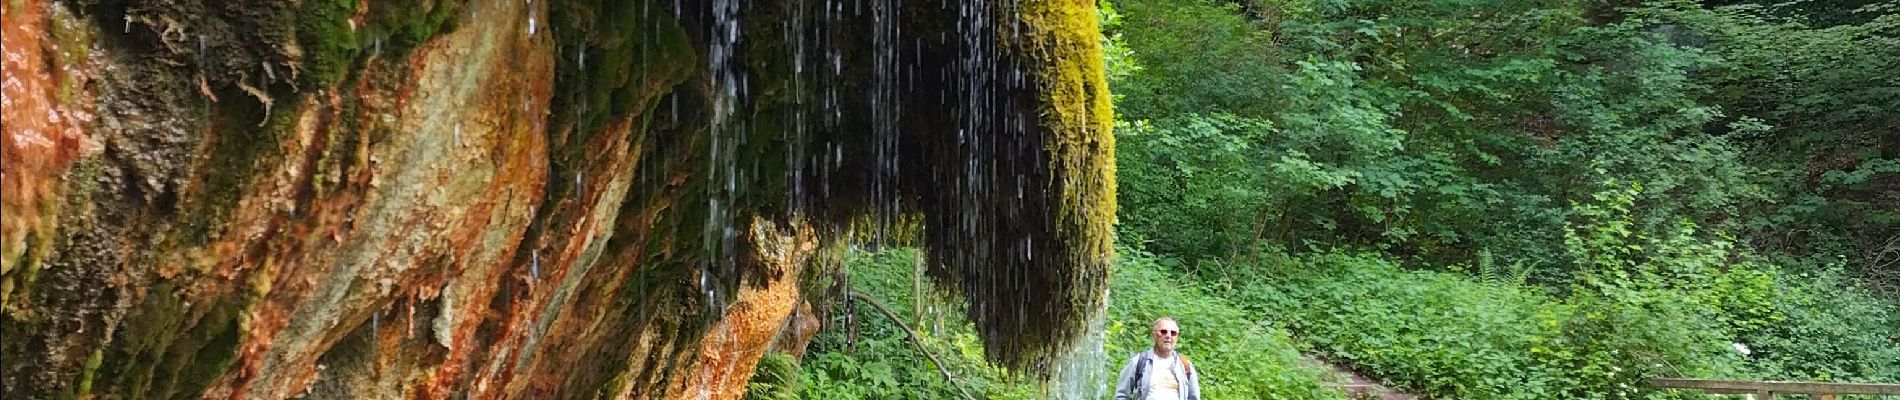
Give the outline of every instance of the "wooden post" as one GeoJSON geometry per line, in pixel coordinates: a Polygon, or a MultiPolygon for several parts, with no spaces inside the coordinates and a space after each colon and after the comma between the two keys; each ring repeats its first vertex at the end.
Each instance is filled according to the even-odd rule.
{"type": "Polygon", "coordinates": [[[912,324],[920,326],[925,325],[926,296],[924,283],[925,263],[922,250],[916,250],[913,262],[913,294],[912,298],[913,312],[913,317],[912,324]]]}
{"type": "Polygon", "coordinates": [[[1836,400],[1837,395],[1832,393],[1827,393],[1825,394],[1820,394],[1815,396],[1815,400],[1836,400]]]}

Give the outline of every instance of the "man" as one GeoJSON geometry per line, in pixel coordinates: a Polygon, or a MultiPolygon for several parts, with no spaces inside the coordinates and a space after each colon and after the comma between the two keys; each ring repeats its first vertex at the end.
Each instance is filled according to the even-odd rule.
{"type": "Polygon", "coordinates": [[[1201,399],[1198,381],[1199,375],[1185,356],[1175,351],[1180,333],[1177,323],[1171,318],[1163,317],[1155,321],[1151,334],[1153,345],[1152,349],[1135,354],[1128,359],[1120,374],[1114,400],[1197,400],[1201,399]]]}

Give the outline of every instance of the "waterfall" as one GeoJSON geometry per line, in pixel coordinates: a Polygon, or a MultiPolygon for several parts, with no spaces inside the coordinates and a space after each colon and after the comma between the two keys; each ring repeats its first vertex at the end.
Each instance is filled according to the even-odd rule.
{"type": "MultiPolygon", "coordinates": [[[[733,207],[739,201],[737,148],[745,136],[745,126],[734,123],[734,116],[745,93],[745,75],[734,67],[734,55],[739,50],[740,30],[740,0],[712,0],[711,6],[712,23],[710,27],[708,65],[712,86],[712,110],[709,128],[708,165],[706,173],[709,210],[703,232],[706,269],[699,274],[700,286],[713,310],[723,310],[723,297],[719,291],[727,279],[735,279],[737,244],[733,207]],[[717,282],[713,281],[714,276],[722,279],[717,282]]],[[[709,313],[710,318],[723,313],[709,313]]]]}
{"type": "Polygon", "coordinates": [[[1104,366],[1106,360],[1115,360],[1105,353],[1105,331],[1106,309],[1110,297],[1105,284],[1100,295],[1104,300],[1102,309],[1092,311],[1086,331],[1081,340],[1071,349],[1064,353],[1067,356],[1056,361],[1051,372],[1052,378],[1044,390],[1048,398],[1062,400],[1098,399],[1108,397],[1113,388],[1109,386],[1114,378],[1104,366]]]}

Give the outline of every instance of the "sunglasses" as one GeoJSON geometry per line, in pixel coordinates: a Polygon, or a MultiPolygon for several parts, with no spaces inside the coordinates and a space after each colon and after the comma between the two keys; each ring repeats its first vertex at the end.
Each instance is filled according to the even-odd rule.
{"type": "Polygon", "coordinates": [[[1178,336],[1181,332],[1178,330],[1169,330],[1159,329],[1154,331],[1156,333],[1168,336],[1178,336]]]}

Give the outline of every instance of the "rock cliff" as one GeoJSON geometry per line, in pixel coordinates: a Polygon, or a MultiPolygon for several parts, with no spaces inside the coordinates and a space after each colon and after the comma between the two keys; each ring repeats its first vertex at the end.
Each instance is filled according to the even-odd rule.
{"type": "Polygon", "coordinates": [[[932,277],[962,289],[991,359],[1027,371],[1041,371],[1060,358],[1102,308],[1114,216],[1113,139],[1093,1],[1003,1],[463,0],[373,1],[11,0],[4,5],[4,131],[0,138],[0,390],[9,398],[737,398],[758,359],[802,301],[818,301],[838,271],[821,255],[847,244],[919,243],[928,250],[932,277]]]}

